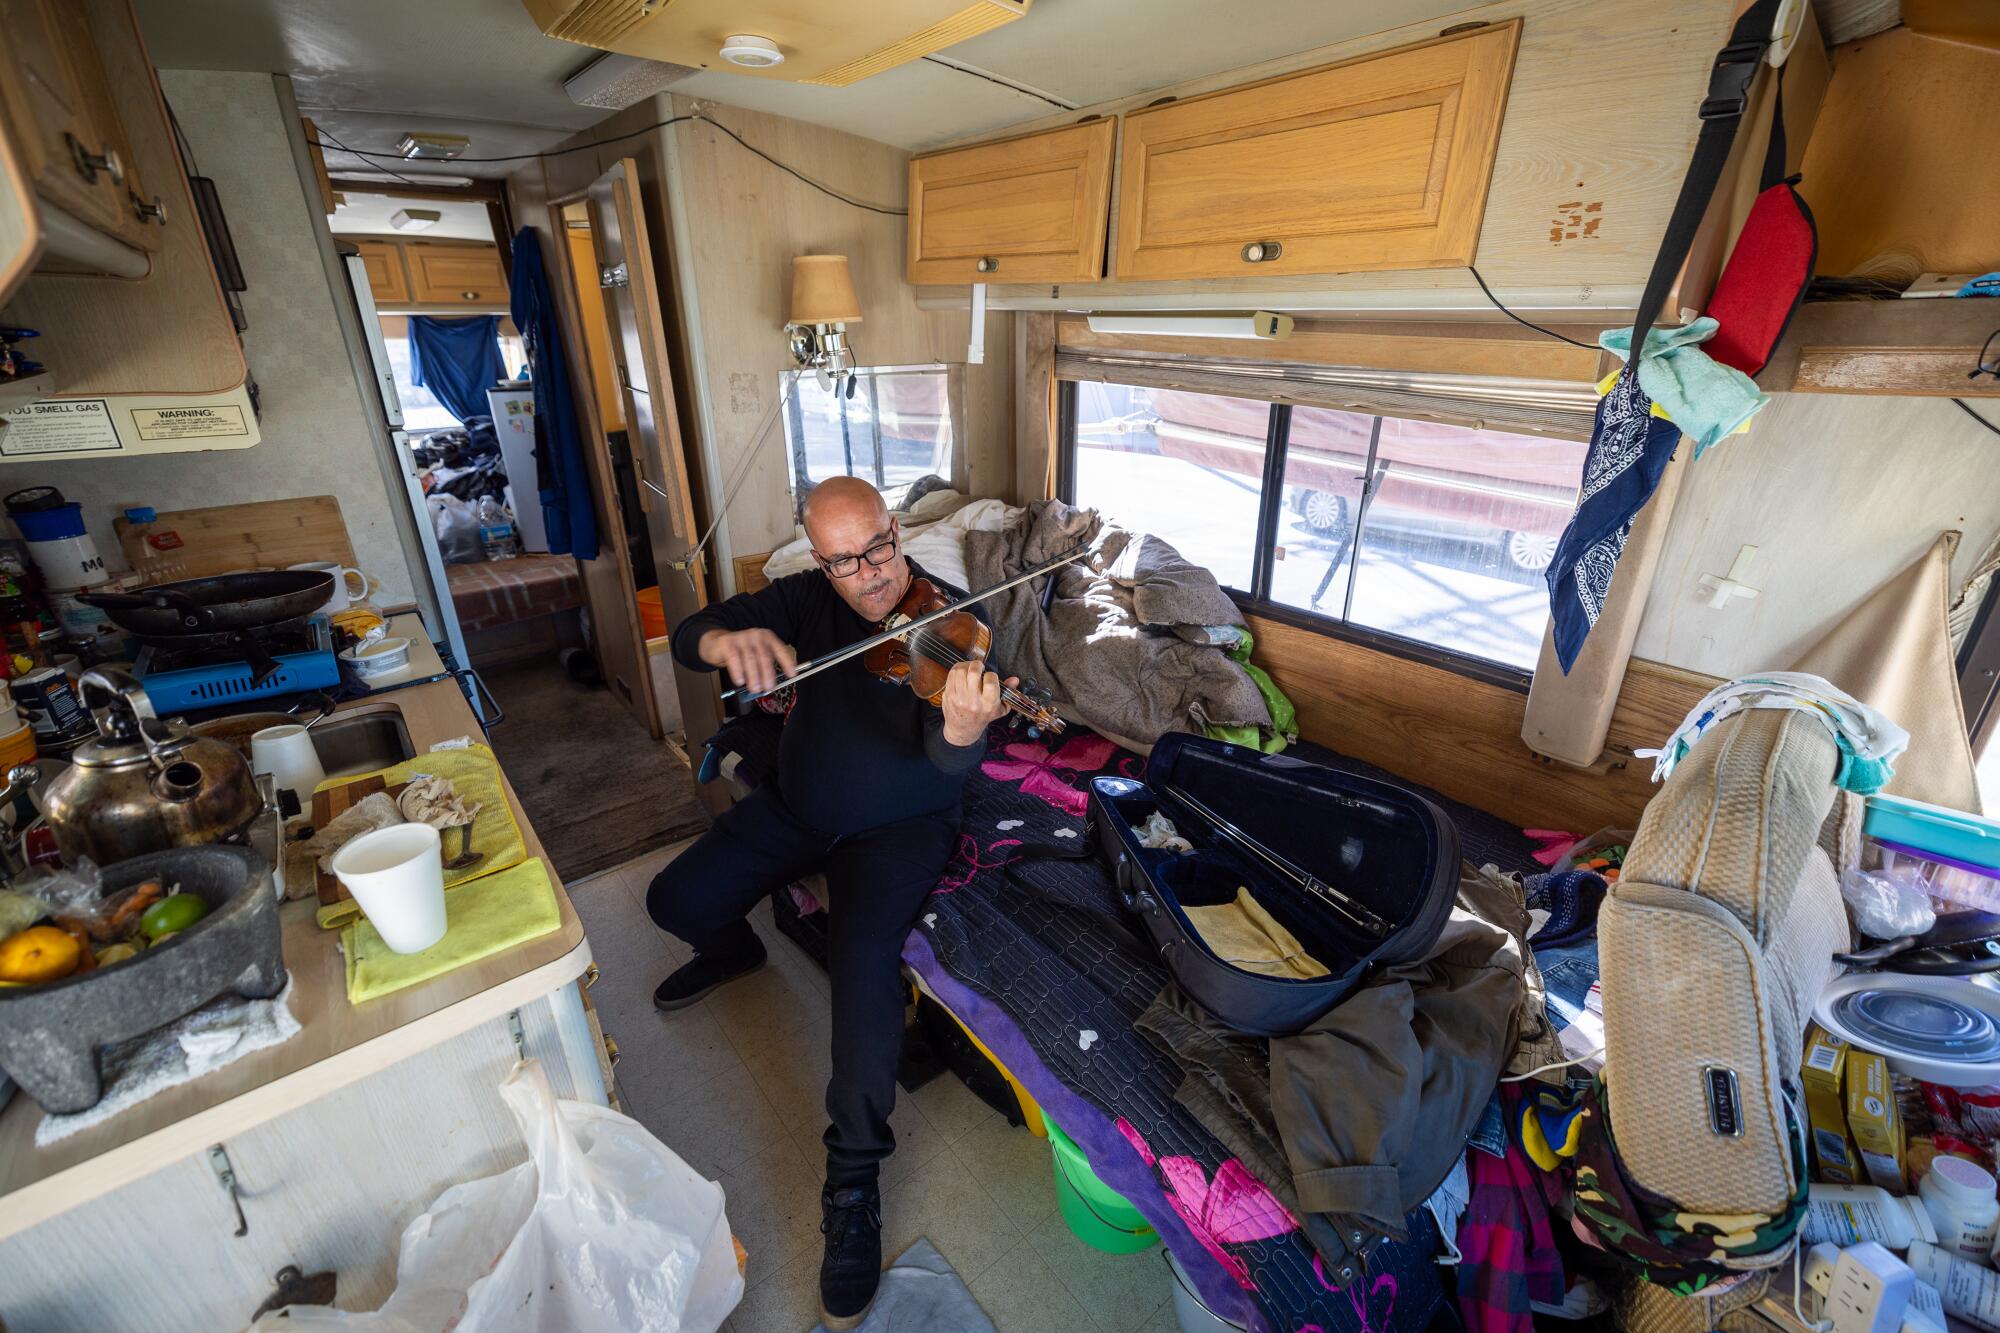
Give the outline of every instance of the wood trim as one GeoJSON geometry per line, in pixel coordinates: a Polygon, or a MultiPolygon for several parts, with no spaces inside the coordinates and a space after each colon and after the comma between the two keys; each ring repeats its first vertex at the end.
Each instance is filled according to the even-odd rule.
{"type": "Polygon", "coordinates": [[[1058,446],[1055,412],[1054,358],[1058,339],[1058,318],[1046,312],[1021,314],[1017,322],[1021,341],[1016,361],[1021,370],[1015,386],[1015,484],[1018,501],[1024,504],[1053,495],[1053,465],[1058,446]]]}
{"type": "Polygon", "coordinates": [[[1633,828],[1652,791],[1650,761],[1632,759],[1631,751],[1663,741],[1716,681],[1706,676],[1638,659],[1632,660],[1610,723],[1608,760],[1594,769],[1574,769],[1533,755],[1520,740],[1527,696],[1511,689],[1254,614],[1248,624],[1257,641],[1255,658],[1297,707],[1301,736],[1350,757],[1365,760],[1523,827],[1563,828],[1582,834],[1604,827],[1633,828]]]}
{"type": "Polygon", "coordinates": [[[2000,302],[1938,298],[1855,302],[1823,302],[1805,305],[1797,312],[1765,370],[1757,376],[1758,386],[1768,392],[1862,393],[1946,397],[2000,397],[2000,381],[1990,377],[1968,378],[1985,340],[2000,324],[2000,302]]]}
{"type": "Polygon", "coordinates": [[[1525,328],[1407,323],[1366,323],[1321,319],[1297,319],[1291,337],[1277,341],[1096,333],[1083,315],[1057,316],[1055,345],[1061,350],[1126,352],[1258,360],[1300,364],[1433,373],[1514,377],[1593,383],[1606,371],[1605,354],[1594,347],[1595,327],[1561,330],[1592,346],[1572,347],[1525,328]]]}
{"type": "Polygon", "coordinates": [[[324,213],[330,217],[336,210],[337,200],[325,162],[324,152],[319,143],[315,123],[310,117],[301,117],[309,157],[324,213]]]}
{"type": "Polygon", "coordinates": [[[760,553],[739,556],[732,559],[732,570],[734,590],[736,594],[755,592],[769,585],[771,581],[764,574],[763,569],[773,552],[768,551],[760,553]]]}

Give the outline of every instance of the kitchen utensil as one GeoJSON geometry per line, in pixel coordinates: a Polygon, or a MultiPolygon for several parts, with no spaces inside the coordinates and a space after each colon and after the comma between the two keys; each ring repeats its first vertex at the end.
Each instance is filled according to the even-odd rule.
{"type": "Polygon", "coordinates": [[[308,616],[327,600],[335,583],[332,574],[308,570],[274,570],[216,576],[154,585],[128,593],[96,593],[82,599],[105,610],[117,625],[141,637],[154,640],[264,628],[308,616]]]}
{"type": "Polygon", "coordinates": [[[1984,1086],[2000,1078],[2000,993],[1966,978],[1860,971],[1835,978],[1818,997],[1813,1017],[1826,1031],[1857,1047],[1883,1055],[1894,1072],[1952,1087],[1984,1086]]]}
{"type": "Polygon", "coordinates": [[[365,600],[369,594],[371,585],[368,576],[357,568],[326,560],[293,564],[286,567],[292,570],[307,570],[328,573],[334,578],[333,590],[327,601],[316,612],[331,617],[347,610],[353,602],[365,600]]]}
{"type": "Polygon", "coordinates": [[[331,688],[342,680],[331,628],[325,619],[313,617],[262,629],[213,635],[194,635],[150,641],[141,648],[133,668],[160,710],[170,713],[331,688]]]}
{"type": "Polygon", "coordinates": [[[251,766],[253,774],[271,774],[278,788],[292,790],[303,803],[309,804],[314,790],[326,775],[306,726],[288,722],[259,730],[251,736],[251,766]]]}
{"type": "Polygon", "coordinates": [[[204,898],[210,910],[201,920],[133,958],[36,986],[0,988],[0,1065],[48,1113],[75,1113],[96,1104],[102,1094],[97,1052],[169,1022],[226,993],[261,999],[280,994],[288,978],[282,959],[279,909],[266,860],[246,848],[207,845],[157,852],[103,867],[102,893],[109,895],[151,878],[204,898]]]}
{"type": "Polygon", "coordinates": [[[43,814],[67,863],[86,855],[101,865],[155,851],[223,840],[241,833],[265,807],[248,764],[234,746],[192,734],[185,725],[160,720],[140,683],[122,671],[99,667],[84,674],[80,690],[97,728],[97,735],[76,748],[69,768],[51,782],[42,799],[43,814]]]}
{"type": "Polygon", "coordinates": [[[361,835],[340,849],[332,859],[333,872],[361,908],[390,950],[403,954],[418,953],[442,940],[447,924],[439,831],[426,824],[407,823],[361,835]]]}
{"type": "Polygon", "coordinates": [[[358,563],[336,498],[324,495],[181,510],[157,510],[149,521],[138,522],[122,517],[112,520],[130,567],[151,581],[202,577],[249,569],[281,569],[303,561],[336,561],[344,566],[358,563]]]}
{"type": "Polygon", "coordinates": [[[470,868],[485,859],[484,853],[472,851],[473,822],[445,827],[441,832],[443,867],[446,871],[458,871],[470,868]]]}

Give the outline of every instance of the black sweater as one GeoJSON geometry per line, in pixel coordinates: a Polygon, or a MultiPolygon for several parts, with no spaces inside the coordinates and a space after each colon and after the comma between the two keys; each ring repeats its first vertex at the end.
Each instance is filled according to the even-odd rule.
{"type": "MultiPolygon", "coordinates": [[[[926,814],[957,810],[965,777],[984,754],[984,737],[967,747],[953,746],[943,735],[943,713],[905,686],[870,675],[859,655],[799,682],[796,701],[783,726],[777,787],[786,805],[797,818],[828,834],[846,834],[926,814]]],[[[689,616],[673,631],[672,650],[678,662],[692,670],[716,670],[698,657],[699,640],[710,630],[768,629],[794,648],[801,662],[830,653],[878,632],[835,593],[826,576],[816,570],[787,576],[754,593],[740,594],[689,616]]],[[[932,579],[950,597],[961,592],[932,579]]],[[[929,577],[912,561],[913,575],[929,577]]]]}

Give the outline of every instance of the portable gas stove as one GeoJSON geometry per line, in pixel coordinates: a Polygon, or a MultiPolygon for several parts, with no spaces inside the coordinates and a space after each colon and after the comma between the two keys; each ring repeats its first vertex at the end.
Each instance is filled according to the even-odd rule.
{"type": "Polygon", "coordinates": [[[133,666],[156,710],[162,714],[332,687],[341,680],[331,627],[326,618],[315,616],[251,631],[257,646],[276,667],[260,679],[251,654],[240,645],[211,641],[213,636],[196,636],[203,641],[189,646],[165,638],[146,641],[133,666]]]}

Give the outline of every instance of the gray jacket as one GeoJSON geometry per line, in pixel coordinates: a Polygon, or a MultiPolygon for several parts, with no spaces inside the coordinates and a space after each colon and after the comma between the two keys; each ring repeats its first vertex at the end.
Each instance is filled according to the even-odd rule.
{"type": "Polygon", "coordinates": [[[1176,1097],[1295,1212],[1336,1282],[1356,1276],[1356,1259],[1384,1237],[1405,1237],[1404,1217],[1437,1189],[1454,1166],[1503,1072],[1547,1051],[1542,984],[1525,941],[1528,921],[1519,884],[1507,877],[1466,865],[1451,915],[1426,959],[1383,969],[1304,1032],[1266,1042],[1229,1031],[1170,985],[1137,1024],[1178,1059],[1188,1074],[1176,1097]],[[1515,1058],[1525,1038],[1531,1054],[1515,1058]]]}

